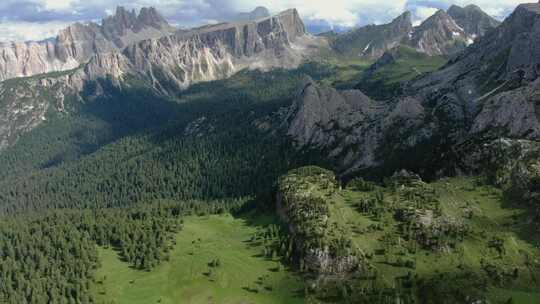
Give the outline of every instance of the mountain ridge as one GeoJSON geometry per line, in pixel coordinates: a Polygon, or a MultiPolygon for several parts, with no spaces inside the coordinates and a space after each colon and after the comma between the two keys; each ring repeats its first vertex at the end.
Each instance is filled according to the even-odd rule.
{"type": "Polygon", "coordinates": [[[411,12],[404,13],[387,24],[375,25],[369,25],[355,29],[340,35],[330,36],[334,49],[342,55],[368,59],[378,59],[387,51],[401,44],[416,48],[419,51],[431,55],[455,55],[474,42],[474,40],[500,24],[499,22],[476,6],[468,6],[464,8],[454,5],[447,10],[439,10],[417,26],[413,26],[411,12]]]}
{"type": "MultiPolygon", "coordinates": [[[[103,85],[111,85],[117,89],[130,88],[132,82],[143,84],[158,94],[173,98],[194,83],[225,78],[245,68],[266,70],[277,67],[290,68],[298,66],[322,40],[307,34],[303,23],[296,9],[292,9],[270,17],[252,21],[225,23],[198,28],[190,31],[178,31],[171,35],[137,41],[121,49],[112,47],[106,51],[98,52],[89,56],[86,63],[75,67],[63,75],[43,75],[33,79],[18,79],[28,84],[11,88],[11,82],[0,84],[11,89],[2,91],[4,111],[0,112],[0,121],[4,122],[0,131],[0,149],[14,143],[19,136],[46,120],[45,113],[51,109],[62,110],[59,106],[67,96],[75,96],[75,100],[82,100],[81,93],[91,88],[94,92],[85,92],[90,96],[104,94],[103,85]],[[44,91],[55,90],[54,94],[46,100],[42,97],[35,100],[24,100],[21,96],[36,95],[36,90],[44,91]],[[28,106],[28,111],[16,110],[28,106]]],[[[133,24],[134,15],[120,8],[121,24],[126,25],[133,24]]]]}
{"type": "Polygon", "coordinates": [[[118,7],[116,14],[103,19],[102,25],[91,22],[86,24],[76,23],[61,31],[56,38],[37,42],[13,42],[1,45],[0,50],[0,81],[12,78],[33,76],[41,74],[71,70],[86,62],[96,53],[113,51],[133,42],[154,37],[158,37],[172,33],[176,30],[168,24],[166,20],[153,8],[142,8],[138,15],[133,11],[129,12],[122,7],[118,7]]]}

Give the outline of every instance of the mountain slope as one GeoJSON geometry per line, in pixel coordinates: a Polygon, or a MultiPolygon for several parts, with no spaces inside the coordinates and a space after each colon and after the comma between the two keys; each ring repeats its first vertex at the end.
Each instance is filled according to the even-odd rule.
{"type": "Polygon", "coordinates": [[[344,34],[338,35],[332,42],[332,47],[340,54],[346,56],[369,58],[379,58],[385,51],[394,47],[406,39],[413,29],[410,12],[406,12],[392,21],[391,23],[382,25],[370,25],[356,29],[344,34]]]}
{"type": "Polygon", "coordinates": [[[399,45],[385,53],[367,69],[363,71],[358,83],[355,87],[374,99],[381,100],[391,99],[402,94],[402,90],[404,83],[427,73],[435,71],[444,66],[447,60],[444,56],[430,56],[406,45],[399,45]]]}
{"type": "Polygon", "coordinates": [[[409,43],[411,45],[420,51],[429,55],[442,55],[456,53],[464,49],[468,44],[472,43],[467,33],[443,10],[440,10],[436,13],[427,19],[419,26],[415,29],[409,43]]]}
{"type": "Polygon", "coordinates": [[[475,5],[469,5],[465,7],[461,7],[456,5],[452,5],[447,12],[462,29],[469,35],[476,37],[484,36],[488,31],[499,26],[501,22],[495,19],[481,10],[481,8],[475,5]]]}
{"type": "Polygon", "coordinates": [[[467,168],[463,161],[471,151],[480,148],[481,144],[499,137],[540,140],[539,108],[540,74],[538,69],[540,62],[540,3],[520,5],[502,25],[488,33],[441,69],[410,82],[404,89],[404,95],[383,103],[368,100],[359,92],[339,92],[312,84],[308,85],[290,111],[289,118],[286,122],[288,133],[303,148],[317,147],[323,150],[337,165],[344,174],[379,168],[389,172],[405,167],[430,175],[451,174],[467,168]],[[356,96],[348,100],[345,96],[356,96]]]}
{"type": "MultiPolygon", "coordinates": [[[[64,103],[67,98],[77,102],[90,101],[112,89],[128,90],[137,87],[147,87],[159,94],[175,98],[184,90],[195,83],[226,78],[245,68],[256,68],[265,70],[275,67],[291,68],[300,64],[319,43],[319,39],[306,34],[304,25],[296,10],[289,10],[272,17],[246,22],[226,23],[198,28],[188,31],[179,31],[174,34],[154,39],[148,39],[130,44],[122,50],[116,49],[95,54],[82,67],[60,74],[50,74],[21,79],[15,79],[0,83],[0,109],[0,123],[0,150],[14,143],[20,135],[32,129],[47,119],[46,112],[67,112],[64,103]]],[[[135,22],[134,15],[120,10],[116,27],[118,34],[135,22]]],[[[149,10],[142,10],[137,20],[141,19],[153,24],[162,19],[144,16],[156,16],[149,10]]]]}

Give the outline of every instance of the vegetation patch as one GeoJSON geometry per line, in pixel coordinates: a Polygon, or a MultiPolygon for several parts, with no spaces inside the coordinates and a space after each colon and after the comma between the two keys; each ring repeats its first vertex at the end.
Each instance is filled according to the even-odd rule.
{"type": "MultiPolygon", "coordinates": [[[[313,192],[324,198],[328,207],[323,209],[343,232],[348,230],[352,248],[358,248],[364,255],[368,265],[331,284],[319,285],[315,288],[307,290],[306,297],[315,303],[395,303],[397,297],[401,303],[461,303],[469,301],[488,301],[492,303],[532,303],[540,300],[538,296],[540,265],[533,257],[540,255],[538,234],[530,234],[533,224],[526,220],[528,209],[516,204],[511,208],[501,190],[486,185],[476,178],[451,178],[428,184],[414,174],[401,172],[386,180],[382,186],[360,179],[352,179],[343,191],[334,183],[331,191],[322,191],[312,186],[318,179],[331,174],[324,170],[311,168],[292,175],[297,179],[293,184],[304,197],[313,192]]],[[[306,227],[317,227],[311,224],[306,227]]]]}
{"type": "Polygon", "coordinates": [[[279,258],[266,256],[263,234],[276,223],[274,217],[258,216],[251,216],[236,218],[230,215],[217,215],[185,218],[182,231],[175,235],[176,246],[170,253],[170,259],[149,272],[137,270],[122,262],[117,253],[108,249],[99,249],[99,255],[102,266],[98,270],[96,276],[98,281],[94,290],[98,303],[136,304],[141,303],[226,303],[304,303],[302,282],[299,277],[282,265],[279,258]]]}

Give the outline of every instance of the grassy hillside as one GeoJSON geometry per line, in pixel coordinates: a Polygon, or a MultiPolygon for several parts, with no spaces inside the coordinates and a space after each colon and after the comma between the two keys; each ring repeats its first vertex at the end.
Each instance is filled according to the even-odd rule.
{"type": "MultiPolygon", "coordinates": [[[[321,286],[312,291],[323,303],[335,301],[336,296],[356,304],[355,299],[363,299],[382,304],[399,297],[406,303],[462,303],[467,299],[488,300],[493,303],[538,303],[540,299],[540,263],[536,257],[540,256],[540,237],[530,222],[531,214],[526,208],[515,202],[506,200],[500,190],[483,184],[476,178],[451,178],[428,184],[411,176],[409,180],[389,179],[384,187],[360,180],[353,180],[346,189],[324,196],[328,216],[327,227],[340,227],[351,238],[355,247],[359,248],[375,271],[350,276],[336,288],[321,286]]],[[[314,193],[327,188],[322,184],[318,184],[317,179],[306,177],[301,190],[302,193],[314,193]]]]}
{"type": "MultiPolygon", "coordinates": [[[[504,303],[511,298],[517,303],[537,303],[540,299],[540,287],[538,274],[540,270],[540,263],[530,261],[531,257],[537,257],[540,253],[540,237],[532,231],[527,223],[527,210],[504,200],[500,190],[487,186],[477,184],[477,180],[472,178],[453,178],[430,184],[437,196],[442,216],[457,222],[462,221],[467,227],[468,232],[462,241],[449,237],[448,242],[441,250],[434,250],[411,243],[400,229],[401,223],[395,219],[395,212],[387,212],[393,208],[399,208],[400,200],[399,195],[387,189],[378,189],[384,198],[380,215],[375,216],[358,212],[358,202],[369,193],[345,190],[336,199],[335,214],[350,226],[354,233],[355,242],[372,258],[372,262],[380,272],[383,281],[390,287],[395,281],[411,272],[424,284],[438,289],[431,294],[431,301],[436,302],[436,297],[452,290],[456,291],[485,293],[493,303],[504,303]],[[470,279],[459,279],[463,275],[477,277],[478,282],[470,282],[470,279]],[[498,252],[494,245],[494,240],[500,240],[502,253],[498,252]],[[506,292],[501,292],[501,287],[506,287],[506,292]],[[386,252],[380,255],[382,248],[386,252]],[[481,284],[476,285],[480,281],[486,282],[481,284]],[[513,276],[517,268],[517,275],[513,276]]],[[[422,293],[427,292],[421,288],[422,293]]]]}
{"type": "Polygon", "coordinates": [[[358,80],[358,84],[356,88],[361,90],[371,97],[377,99],[389,99],[401,93],[401,85],[405,82],[419,76],[436,70],[440,68],[447,62],[447,58],[440,56],[429,56],[406,46],[399,46],[387,52],[378,62],[377,62],[368,69],[366,69],[358,80]]]}
{"type": "Polygon", "coordinates": [[[272,217],[259,217],[235,218],[229,215],[196,217],[185,218],[183,230],[177,234],[175,249],[171,252],[169,261],[162,264],[150,272],[131,269],[129,265],[119,260],[117,252],[107,249],[100,249],[101,267],[98,271],[96,277],[99,283],[94,286],[98,303],[136,304],[161,303],[167,304],[178,303],[186,304],[213,303],[233,304],[242,303],[303,303],[302,293],[303,286],[298,276],[286,270],[277,259],[266,258],[262,256],[263,245],[256,241],[251,241],[252,237],[274,221],[272,217]],[[208,264],[219,259],[219,266],[212,267],[208,264]]]}

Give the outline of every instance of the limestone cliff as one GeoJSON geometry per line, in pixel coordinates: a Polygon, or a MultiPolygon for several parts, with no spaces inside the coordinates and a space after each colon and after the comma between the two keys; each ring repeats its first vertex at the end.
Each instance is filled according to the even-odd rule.
{"type": "Polygon", "coordinates": [[[131,43],[146,39],[159,37],[173,33],[175,29],[169,25],[165,19],[159,15],[154,8],[143,8],[138,15],[133,11],[130,12],[119,6],[115,15],[105,18],[101,25],[91,22],[86,24],[76,23],[61,31],[56,38],[38,42],[13,42],[0,45],[0,81],[18,77],[24,77],[53,72],[71,70],[86,62],[94,55],[120,49],[131,43]]]}

